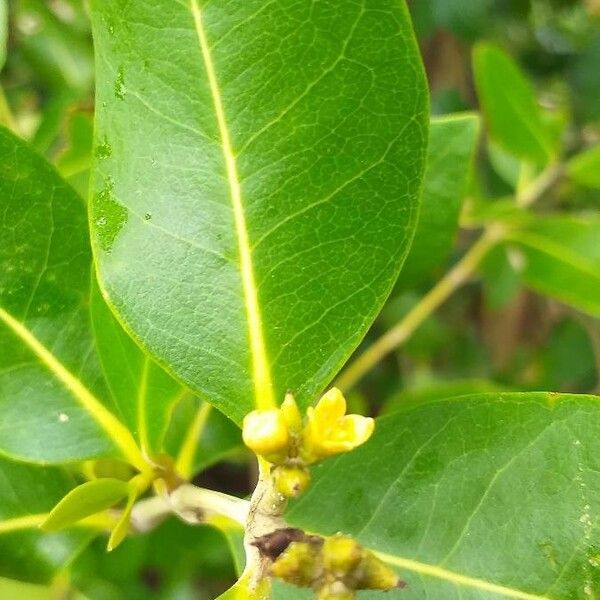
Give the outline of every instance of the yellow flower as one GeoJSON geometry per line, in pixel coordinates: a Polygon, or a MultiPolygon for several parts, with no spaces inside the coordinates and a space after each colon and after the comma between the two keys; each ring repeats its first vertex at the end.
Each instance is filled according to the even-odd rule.
{"type": "Polygon", "coordinates": [[[321,458],[340,453],[349,451],[361,445],[368,440],[374,429],[374,419],[357,415],[346,415],[346,401],[340,390],[332,387],[319,401],[315,407],[309,407],[307,411],[307,422],[304,432],[304,439],[307,452],[312,462],[321,458]]]}
{"type": "Polygon", "coordinates": [[[270,462],[277,462],[286,458],[290,438],[288,427],[283,413],[278,409],[256,410],[249,413],[244,419],[242,432],[243,440],[247,447],[270,462]]]}

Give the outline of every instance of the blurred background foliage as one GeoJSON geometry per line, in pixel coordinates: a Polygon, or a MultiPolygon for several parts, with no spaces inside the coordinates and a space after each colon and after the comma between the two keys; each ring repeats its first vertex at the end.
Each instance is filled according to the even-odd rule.
{"type": "MultiPolygon", "coordinates": [[[[517,274],[518,257],[502,247],[490,253],[480,276],[462,288],[420,326],[404,346],[384,358],[349,394],[353,410],[376,414],[392,410],[400,403],[495,389],[537,390],[544,389],[566,392],[599,392],[600,334],[598,320],[548,296],[531,291],[517,274]]],[[[483,42],[492,42],[510,55],[534,87],[546,132],[558,139],[563,160],[600,142],[600,0],[413,0],[409,3],[430,84],[432,115],[480,110],[473,74],[472,51],[483,42]]],[[[85,197],[93,149],[94,71],[92,38],[84,0],[0,0],[0,121],[30,141],[85,197]]],[[[162,599],[213,598],[235,578],[225,539],[209,528],[192,528],[170,520],[150,535],[135,537],[108,556],[101,541],[84,549],[69,571],[58,576],[50,589],[0,580],[0,598],[162,599]]],[[[518,158],[486,137],[486,120],[465,194],[465,206],[477,206],[479,211],[501,210],[506,197],[513,196],[521,168],[518,158]]],[[[418,277],[402,278],[363,344],[363,350],[400,320],[464,252],[475,236],[468,227],[458,232],[448,259],[418,277]]],[[[249,492],[254,474],[247,457],[233,440],[223,461],[204,470],[195,482],[241,495],[249,492]]],[[[537,210],[542,214],[598,213],[600,188],[562,179],[542,200],[537,210]]]]}

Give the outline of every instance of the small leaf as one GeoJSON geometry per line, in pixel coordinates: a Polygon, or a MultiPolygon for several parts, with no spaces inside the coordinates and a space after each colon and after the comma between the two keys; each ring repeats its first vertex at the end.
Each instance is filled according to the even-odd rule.
{"type": "Polygon", "coordinates": [[[600,189],[600,144],[572,157],[567,164],[567,174],[576,182],[587,187],[600,189]]]}
{"type": "MultiPolygon", "coordinates": [[[[286,515],[290,524],[324,535],[341,532],[355,536],[361,544],[376,551],[408,581],[411,600],[431,598],[509,598],[537,600],[595,597],[600,591],[600,579],[593,559],[598,553],[597,531],[600,524],[600,397],[544,393],[492,393],[429,402],[379,419],[373,439],[364,446],[314,470],[314,483],[286,515]]],[[[400,600],[407,592],[397,591],[388,596],[400,600]]]]}
{"type": "Polygon", "coordinates": [[[552,147],[551,136],[542,118],[542,114],[532,86],[509,55],[499,48],[489,43],[480,43],[474,48],[473,63],[475,82],[482,109],[492,138],[506,150],[523,159],[531,161],[539,165],[546,165],[556,153],[552,147]]]}
{"type": "Polygon", "coordinates": [[[551,296],[592,315],[600,315],[600,218],[591,215],[582,218],[564,216],[548,217],[535,217],[527,226],[510,231],[508,235],[510,253],[512,248],[511,263],[524,282],[536,291],[551,296]]]}
{"type": "Polygon", "coordinates": [[[291,388],[304,408],[326,386],[362,339],[393,286],[414,232],[427,135],[427,91],[406,5],[392,0],[365,6],[351,2],[338,3],[333,11],[328,3],[246,0],[232,13],[213,2],[158,0],[151,10],[146,3],[94,0],[91,9],[97,58],[96,145],[110,147],[111,152],[96,153],[91,222],[101,286],[128,327],[159,362],[164,362],[184,383],[239,424],[249,410],[277,405],[291,388]],[[161,56],[177,56],[178,69],[165,69],[161,56]]]}
{"type": "Polygon", "coordinates": [[[134,486],[130,486],[127,502],[118,520],[109,537],[107,545],[107,551],[110,552],[119,546],[125,539],[130,529],[131,515],[134,505],[139,496],[139,490],[134,486]]]}
{"type": "Polygon", "coordinates": [[[113,506],[128,495],[130,489],[127,482],[116,479],[105,478],[90,481],[80,485],[71,491],[53,508],[48,517],[41,526],[43,530],[49,532],[58,531],[72,525],[85,518],[107,509],[113,506]]]}
{"type": "Polygon", "coordinates": [[[73,478],[63,470],[55,467],[42,467],[12,462],[0,456],[0,576],[35,583],[48,583],[57,571],[70,562],[87,544],[95,534],[94,530],[81,528],[58,534],[43,534],[39,529],[40,524],[46,519],[51,509],[75,484],[73,478]]]}
{"type": "Polygon", "coordinates": [[[414,239],[396,287],[403,289],[417,285],[430,275],[446,258],[452,246],[458,227],[458,220],[463,200],[469,169],[479,130],[479,118],[473,114],[457,114],[434,118],[431,122],[427,162],[418,223],[414,239]]]}

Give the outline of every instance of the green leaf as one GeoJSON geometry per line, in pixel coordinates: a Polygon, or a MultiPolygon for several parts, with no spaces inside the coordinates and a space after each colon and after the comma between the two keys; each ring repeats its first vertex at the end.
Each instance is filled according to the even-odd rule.
{"type": "Polygon", "coordinates": [[[538,217],[532,220],[529,226],[509,232],[508,239],[513,249],[512,262],[516,270],[527,285],[541,293],[549,295],[592,315],[600,315],[600,218],[591,215],[581,218],[565,216],[547,217],[538,217]]]}
{"type": "Polygon", "coordinates": [[[0,597],[8,599],[25,598],[28,600],[53,600],[52,595],[52,591],[49,587],[32,584],[1,578],[0,579],[0,597]]]}
{"type": "Polygon", "coordinates": [[[110,403],[104,403],[108,397],[95,351],[89,313],[89,298],[91,255],[87,231],[87,220],[85,208],[76,194],[43,159],[32,152],[27,145],[5,130],[0,130],[0,195],[3,207],[0,217],[0,376],[0,452],[21,459],[37,462],[64,462],[104,456],[124,456],[141,469],[145,463],[132,436],[110,410],[110,403]]]}
{"type": "Polygon", "coordinates": [[[413,234],[426,139],[427,94],[419,57],[404,2],[384,0],[373,7],[347,3],[248,0],[234,7],[220,3],[163,0],[153,5],[117,0],[92,1],[92,15],[97,57],[97,157],[91,206],[93,235],[101,284],[126,323],[146,348],[188,385],[238,423],[251,408],[273,406],[292,388],[304,407],[326,386],[360,341],[392,287],[413,234]]]}
{"type": "Polygon", "coordinates": [[[87,517],[112,507],[129,494],[129,487],[128,482],[116,479],[104,478],[89,481],[74,488],[53,508],[48,517],[41,526],[44,531],[51,532],[58,531],[70,526],[87,517]]]}
{"type": "Polygon", "coordinates": [[[144,482],[139,480],[145,476],[139,475],[127,482],[127,502],[120,514],[116,524],[112,530],[108,540],[107,549],[110,552],[117,548],[125,539],[130,530],[131,516],[134,506],[139,497],[145,490],[144,482]]]}
{"type": "Polygon", "coordinates": [[[554,156],[550,133],[543,120],[541,111],[532,86],[509,55],[499,48],[489,43],[481,43],[475,46],[473,57],[473,65],[476,89],[491,137],[508,151],[520,158],[542,165],[548,163],[554,156]]]}
{"type": "Polygon", "coordinates": [[[146,355],[125,331],[102,298],[96,284],[93,284],[91,298],[91,310],[98,353],[109,388],[126,426],[133,432],[141,447],[151,454],[162,452],[163,440],[173,405],[186,392],[165,371],[146,355]]]}
{"type": "Polygon", "coordinates": [[[446,258],[452,246],[458,227],[458,220],[463,201],[471,159],[479,133],[479,118],[473,114],[457,114],[432,119],[430,131],[427,165],[425,173],[420,212],[415,237],[398,282],[401,288],[413,287],[429,276],[446,258]]]}
{"type": "Polygon", "coordinates": [[[598,145],[576,155],[570,159],[566,166],[568,175],[575,181],[580,184],[592,188],[600,189],[600,145],[598,145]]]}
{"type": "MultiPolygon", "coordinates": [[[[557,600],[594,597],[600,592],[599,562],[600,490],[600,397],[545,393],[466,395],[452,400],[435,401],[379,419],[373,438],[365,446],[315,469],[313,485],[286,516],[292,524],[326,535],[339,531],[356,536],[363,545],[381,553],[409,584],[410,599],[444,598],[557,600]]],[[[386,598],[406,598],[407,591],[390,592],[386,598]]]]}
{"type": "Polygon", "coordinates": [[[93,534],[91,530],[80,529],[58,534],[43,535],[38,527],[46,518],[52,506],[74,486],[74,480],[62,470],[56,468],[35,466],[15,463],[0,457],[0,576],[36,583],[46,583],[52,578],[56,571],[70,562],[89,542],[93,534]]]}

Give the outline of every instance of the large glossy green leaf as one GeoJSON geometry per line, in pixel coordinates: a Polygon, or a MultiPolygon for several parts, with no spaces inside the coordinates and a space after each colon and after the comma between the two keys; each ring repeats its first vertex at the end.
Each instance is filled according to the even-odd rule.
{"type": "Polygon", "coordinates": [[[131,434],[114,415],[95,351],[89,313],[89,298],[91,255],[87,231],[85,207],[77,195],[42,158],[37,156],[21,141],[5,130],[0,130],[0,370],[0,453],[37,462],[62,462],[102,456],[125,456],[139,467],[144,462],[131,434]]]}
{"type": "MultiPolygon", "coordinates": [[[[385,598],[489,600],[504,598],[555,600],[594,598],[600,593],[600,546],[597,538],[600,525],[600,397],[545,393],[507,394],[475,395],[428,403],[379,419],[374,436],[366,445],[317,469],[310,489],[287,515],[293,524],[328,535],[340,531],[356,536],[364,545],[384,554],[410,586],[406,590],[388,593],[385,598]]],[[[383,596],[364,594],[374,600],[383,596]]],[[[296,598],[291,593],[280,598],[296,598]]]]}
{"type": "Polygon", "coordinates": [[[421,65],[405,5],[397,0],[357,3],[246,0],[217,2],[161,0],[152,4],[114,0],[97,0],[91,3],[97,56],[97,157],[91,206],[93,232],[102,285],[136,337],[176,375],[238,422],[252,406],[272,406],[291,388],[304,406],[327,384],[359,342],[394,283],[414,229],[426,138],[427,99],[421,65]]]}
{"type": "Polygon", "coordinates": [[[479,130],[479,118],[473,114],[457,114],[432,119],[429,136],[429,145],[419,218],[414,240],[402,270],[398,283],[403,288],[416,285],[429,276],[446,258],[452,246],[458,227],[458,220],[463,201],[469,169],[479,130]]]}
{"type": "Polygon", "coordinates": [[[581,218],[564,216],[546,217],[537,217],[524,227],[510,232],[509,238],[517,252],[513,256],[513,265],[526,284],[540,292],[552,296],[585,312],[600,316],[600,217],[590,215],[581,218]]]}
{"type": "Polygon", "coordinates": [[[529,160],[537,164],[546,164],[554,155],[550,133],[543,120],[533,87],[510,57],[502,50],[490,43],[482,43],[476,46],[473,57],[474,77],[480,103],[492,138],[506,149],[522,159],[529,160]]]}
{"type": "Polygon", "coordinates": [[[52,535],[42,534],[38,527],[43,521],[55,503],[75,485],[71,477],[57,468],[41,467],[16,463],[0,458],[0,576],[37,583],[44,583],[50,580],[56,570],[63,567],[79,553],[89,541],[93,533],[83,529],[52,535]]]}

